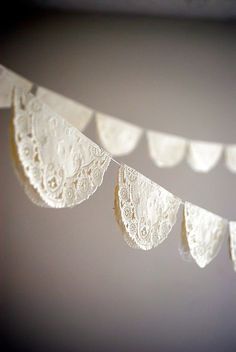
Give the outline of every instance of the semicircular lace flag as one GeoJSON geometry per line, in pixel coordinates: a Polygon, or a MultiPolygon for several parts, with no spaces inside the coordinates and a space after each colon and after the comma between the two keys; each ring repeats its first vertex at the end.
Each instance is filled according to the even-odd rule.
{"type": "Polygon", "coordinates": [[[181,162],[185,155],[187,143],[186,139],[176,136],[157,132],[151,131],[147,131],[147,136],[150,155],[153,160],[158,167],[171,167],[176,165],[181,162]]]}
{"type": "Polygon", "coordinates": [[[141,174],[126,165],[122,165],[119,169],[118,182],[115,193],[115,213],[119,224],[125,237],[126,242],[132,247],[145,250],[149,250],[157,246],[165,240],[170,232],[176,221],[177,214],[181,201],[181,200],[160,186],[154,183],[141,174]]]}
{"type": "Polygon", "coordinates": [[[15,142],[19,159],[21,163],[26,177],[28,177],[30,183],[45,203],[49,206],[56,208],[71,207],[79,204],[90,197],[102,183],[104,174],[109,164],[111,159],[109,155],[94,143],[87,138],[65,120],[58,115],[30,93],[26,93],[17,89],[14,95],[14,128],[15,142]]]}
{"type": "Polygon", "coordinates": [[[230,242],[230,253],[232,261],[233,261],[234,271],[236,271],[236,222],[234,221],[230,221],[229,224],[230,242]]]}
{"type": "Polygon", "coordinates": [[[216,256],[221,248],[224,237],[227,222],[222,218],[206,210],[199,207],[188,202],[185,202],[184,214],[185,224],[184,230],[187,239],[190,252],[193,258],[199,266],[199,267],[203,268],[213,260],[216,256]]]}
{"type": "Polygon", "coordinates": [[[218,162],[221,156],[223,149],[223,145],[216,143],[205,142],[199,141],[190,141],[187,160],[189,164],[194,171],[201,172],[207,172],[211,170],[218,162]]]}
{"type": "Polygon", "coordinates": [[[7,108],[11,106],[13,89],[15,85],[16,86],[20,87],[26,91],[30,91],[32,84],[33,83],[23,77],[8,69],[0,65],[0,108],[7,108]]]}
{"type": "Polygon", "coordinates": [[[58,114],[64,118],[75,127],[79,129],[82,133],[90,121],[94,113],[91,109],[81,104],[52,91],[43,87],[38,86],[36,96],[45,103],[51,108],[58,114]]]}
{"type": "Polygon", "coordinates": [[[134,125],[116,118],[100,113],[96,113],[96,123],[99,137],[104,148],[110,153],[115,156],[120,156],[128,154],[134,150],[138,143],[142,134],[142,129],[134,125]]]}
{"type": "Polygon", "coordinates": [[[227,145],[225,149],[225,162],[228,169],[232,172],[236,173],[236,145],[227,145]]]}

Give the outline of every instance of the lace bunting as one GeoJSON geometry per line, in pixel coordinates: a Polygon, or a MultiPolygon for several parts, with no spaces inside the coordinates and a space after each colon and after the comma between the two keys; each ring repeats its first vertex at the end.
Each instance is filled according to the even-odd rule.
{"type": "MultiPolygon", "coordinates": [[[[125,240],[130,247],[145,250],[149,250],[158,246],[167,238],[176,221],[179,208],[182,203],[180,199],[127,165],[122,165],[112,158],[109,153],[104,150],[80,132],[89,122],[93,114],[92,110],[39,86],[36,97],[29,92],[32,84],[23,78],[3,68],[0,79],[12,76],[9,83],[0,88],[0,106],[8,106],[13,92],[13,116],[10,132],[12,162],[18,178],[30,199],[39,206],[56,208],[71,207],[79,204],[90,197],[103,182],[103,178],[111,160],[119,164],[118,180],[115,189],[115,216],[125,240]],[[14,88],[14,84],[24,88],[14,88]]],[[[185,201],[182,228],[180,255],[186,260],[193,258],[199,267],[203,268],[215,258],[221,248],[228,221],[208,211],[185,201]]],[[[113,154],[122,155],[129,153],[135,148],[142,134],[142,129],[106,115],[97,114],[96,118],[100,137],[107,150],[113,154]]],[[[161,167],[169,167],[177,164],[185,157],[187,141],[179,137],[148,131],[148,140],[150,153],[156,164],[161,167]]],[[[195,171],[206,172],[215,166],[221,155],[223,148],[220,144],[200,142],[189,143],[188,162],[195,171]]],[[[231,256],[236,272],[236,221],[229,221],[230,235],[230,248],[231,256]]],[[[226,164],[231,171],[236,172],[236,146],[232,145],[226,148],[226,164]]]]}
{"type": "Polygon", "coordinates": [[[185,155],[187,142],[186,140],[180,137],[151,131],[147,131],[147,137],[150,155],[154,162],[158,167],[172,167],[176,165],[181,162],[185,155]]]}
{"type": "MultiPolygon", "coordinates": [[[[105,149],[113,156],[120,156],[129,154],[136,148],[143,133],[146,133],[147,140],[150,157],[158,167],[173,167],[177,165],[186,158],[193,171],[205,173],[208,172],[218,163],[224,149],[225,153],[225,163],[228,169],[232,172],[236,173],[236,145],[225,145],[217,143],[196,141],[156,131],[150,131],[117,118],[100,113],[73,100],[65,97],[49,89],[39,86],[35,95],[39,98],[56,112],[79,130],[83,131],[95,115],[98,134],[101,142],[105,149]]],[[[0,65],[0,108],[11,106],[12,93],[14,86],[29,92],[33,85],[30,81],[10,70],[0,65]]]]}
{"type": "Polygon", "coordinates": [[[70,207],[74,206],[89,198],[102,183],[104,174],[111,160],[110,156],[98,146],[88,139],[75,128],[50,109],[37,98],[29,93],[24,93],[17,89],[14,98],[14,125],[15,143],[17,148],[18,156],[23,168],[25,174],[28,178],[30,183],[39,194],[43,201],[48,205],[55,208],[70,207]]]}
{"type": "Polygon", "coordinates": [[[127,243],[133,247],[145,250],[149,250],[161,244],[167,237],[176,221],[177,214],[181,201],[181,200],[170,193],[160,186],[152,182],[144,176],[133,169],[125,165],[124,165],[119,168],[118,183],[116,190],[115,205],[117,219],[125,236],[127,243]]]}
{"type": "Polygon", "coordinates": [[[98,133],[100,139],[102,144],[106,150],[110,153],[115,156],[119,156],[128,154],[134,150],[137,145],[142,133],[141,129],[131,124],[120,120],[116,118],[99,113],[96,113],[96,121],[98,133]]]}
{"type": "Polygon", "coordinates": [[[183,236],[186,236],[190,252],[193,258],[199,266],[199,267],[204,268],[208,264],[215,258],[219,251],[221,247],[223,241],[227,223],[224,219],[206,210],[199,207],[188,202],[185,202],[184,216],[185,220],[185,225],[183,228],[184,233],[183,236]]]}

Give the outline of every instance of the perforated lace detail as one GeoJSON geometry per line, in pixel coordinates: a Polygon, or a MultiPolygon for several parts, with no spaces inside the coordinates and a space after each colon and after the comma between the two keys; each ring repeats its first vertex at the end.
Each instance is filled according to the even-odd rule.
{"type": "Polygon", "coordinates": [[[19,158],[25,173],[31,184],[37,191],[44,202],[52,207],[71,207],[79,204],[90,197],[102,183],[104,174],[111,160],[110,156],[71,125],[31,94],[16,89],[14,99],[14,119],[15,141],[19,158]]]}
{"type": "Polygon", "coordinates": [[[119,202],[119,218],[118,222],[122,225],[123,232],[125,233],[126,238],[125,238],[129,245],[145,250],[151,249],[157,246],[164,241],[167,237],[176,221],[177,214],[181,200],[133,169],[125,165],[122,165],[119,170],[117,191],[119,202]]]}
{"type": "Polygon", "coordinates": [[[185,201],[185,227],[186,235],[191,255],[199,266],[203,268],[208,264],[215,258],[219,251],[221,247],[224,237],[227,222],[220,217],[206,210],[185,201]]]}

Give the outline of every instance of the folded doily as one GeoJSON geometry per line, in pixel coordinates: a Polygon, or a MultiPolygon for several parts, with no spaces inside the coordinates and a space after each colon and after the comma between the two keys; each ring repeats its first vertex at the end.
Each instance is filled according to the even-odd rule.
{"type": "Polygon", "coordinates": [[[189,164],[194,171],[199,172],[208,172],[213,168],[215,167],[219,160],[222,154],[223,149],[223,145],[217,143],[213,143],[197,141],[191,141],[189,145],[188,155],[187,159],[189,164]]]}
{"type": "Polygon", "coordinates": [[[193,258],[200,267],[203,268],[208,264],[215,258],[219,251],[222,245],[226,228],[227,222],[222,218],[206,210],[199,207],[188,202],[185,202],[184,216],[185,220],[185,225],[183,230],[187,239],[190,252],[193,258]]]}
{"type": "Polygon", "coordinates": [[[110,156],[103,150],[83,135],[80,131],[58,115],[40,100],[31,94],[16,88],[14,96],[14,131],[17,154],[25,174],[33,188],[37,191],[43,202],[52,207],[58,208],[74,206],[89,198],[102,183],[104,174],[111,160],[110,156]]]}
{"type": "Polygon", "coordinates": [[[150,155],[153,160],[158,167],[172,167],[176,165],[181,162],[185,155],[187,143],[186,140],[180,137],[152,131],[148,131],[147,134],[148,143],[150,155]]]}
{"type": "Polygon", "coordinates": [[[115,205],[117,220],[125,236],[126,242],[132,247],[148,250],[154,248],[164,241],[167,237],[176,221],[177,214],[181,201],[181,200],[133,169],[123,164],[119,169],[118,182],[116,190],[115,205]]]}
{"type": "Polygon", "coordinates": [[[125,122],[113,117],[99,113],[96,113],[96,121],[98,133],[100,139],[102,144],[106,150],[110,153],[115,156],[119,156],[128,154],[135,149],[142,134],[142,129],[127,122],[125,122]]]}

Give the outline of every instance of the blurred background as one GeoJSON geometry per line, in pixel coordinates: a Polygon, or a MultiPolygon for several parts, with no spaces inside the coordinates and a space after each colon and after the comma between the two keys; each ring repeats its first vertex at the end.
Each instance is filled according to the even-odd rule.
{"type": "MultiPolygon", "coordinates": [[[[125,244],[113,216],[113,192],[118,168],[113,164],[105,175],[104,182],[91,199],[72,209],[56,210],[38,208],[29,201],[14,174],[9,153],[9,133],[10,110],[1,110],[0,125],[1,170],[0,223],[1,282],[0,297],[1,312],[0,351],[60,351],[64,352],[85,351],[165,351],[169,352],[198,351],[230,352],[236,350],[236,278],[229,255],[227,238],[218,257],[204,269],[198,268],[196,264],[183,262],[178,251],[180,239],[181,211],[177,223],[166,241],[156,249],[146,252],[132,250],[125,244]]],[[[5,2],[7,7],[1,9],[0,38],[0,59],[2,64],[37,83],[54,90],[98,110],[121,118],[144,127],[191,138],[229,143],[236,143],[236,27],[235,22],[236,2],[232,0],[145,0],[106,0],[39,0],[31,1],[5,2]]],[[[184,162],[174,169],[158,169],[149,158],[144,137],[135,152],[121,159],[177,195],[227,218],[236,220],[236,176],[227,171],[222,162],[207,175],[194,173],[184,162]]],[[[84,132],[92,139],[99,143],[94,122],[84,132]]]]}

